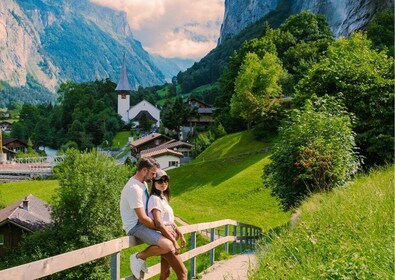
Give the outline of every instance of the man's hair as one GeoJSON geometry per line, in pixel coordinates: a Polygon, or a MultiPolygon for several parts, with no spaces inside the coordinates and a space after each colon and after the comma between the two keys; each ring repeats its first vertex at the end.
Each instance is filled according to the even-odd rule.
{"type": "Polygon", "coordinates": [[[137,163],[137,171],[139,171],[143,169],[144,168],[150,169],[154,166],[156,166],[158,168],[160,167],[158,162],[154,159],[150,157],[146,158],[140,158],[137,163]]]}

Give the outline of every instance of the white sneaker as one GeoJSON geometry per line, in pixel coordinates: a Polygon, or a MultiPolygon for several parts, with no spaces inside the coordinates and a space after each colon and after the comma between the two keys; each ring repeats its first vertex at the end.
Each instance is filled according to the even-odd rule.
{"type": "Polygon", "coordinates": [[[148,273],[148,269],[146,265],[146,261],[143,261],[141,270],[145,273],[148,273]]]}
{"type": "Polygon", "coordinates": [[[143,265],[145,265],[145,261],[137,258],[137,253],[130,255],[130,268],[132,272],[132,273],[136,279],[140,279],[140,274],[142,270],[143,265]]]}

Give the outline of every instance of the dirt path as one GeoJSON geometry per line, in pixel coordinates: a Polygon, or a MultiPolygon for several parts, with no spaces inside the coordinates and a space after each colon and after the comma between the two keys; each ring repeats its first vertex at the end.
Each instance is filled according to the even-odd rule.
{"type": "Polygon", "coordinates": [[[220,261],[216,263],[202,274],[202,280],[243,280],[248,279],[248,275],[249,271],[252,272],[252,270],[256,268],[256,263],[257,263],[255,254],[252,252],[243,254],[237,255],[228,260],[220,261]]]}

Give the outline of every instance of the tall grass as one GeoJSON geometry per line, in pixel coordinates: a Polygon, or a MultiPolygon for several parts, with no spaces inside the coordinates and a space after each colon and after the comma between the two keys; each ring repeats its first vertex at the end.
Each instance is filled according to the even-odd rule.
{"type": "Polygon", "coordinates": [[[394,279],[394,166],[374,171],[368,176],[361,176],[352,184],[343,188],[336,189],[332,192],[313,196],[298,209],[300,216],[294,226],[266,238],[265,242],[262,242],[259,256],[260,270],[251,278],[256,279],[394,279]]]}

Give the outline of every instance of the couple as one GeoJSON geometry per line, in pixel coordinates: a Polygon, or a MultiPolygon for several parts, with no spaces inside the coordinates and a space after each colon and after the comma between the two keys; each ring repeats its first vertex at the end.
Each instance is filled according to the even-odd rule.
{"type": "Polygon", "coordinates": [[[137,164],[137,170],[135,175],[131,177],[122,190],[120,202],[120,210],[124,228],[127,234],[138,238],[149,245],[144,251],[132,255],[130,256],[132,274],[138,279],[140,279],[141,272],[148,272],[144,261],[151,256],[161,256],[161,272],[160,279],[168,279],[170,272],[170,267],[174,269],[178,279],[187,279],[187,271],[179,254],[180,248],[177,242],[177,238],[181,237],[181,245],[185,247],[185,240],[182,234],[174,224],[174,216],[172,208],[168,205],[169,193],[169,188],[168,184],[169,178],[165,171],[161,170],[157,161],[151,158],[140,158],[137,164]],[[146,181],[152,181],[151,196],[148,193],[148,189],[146,181]]]}

